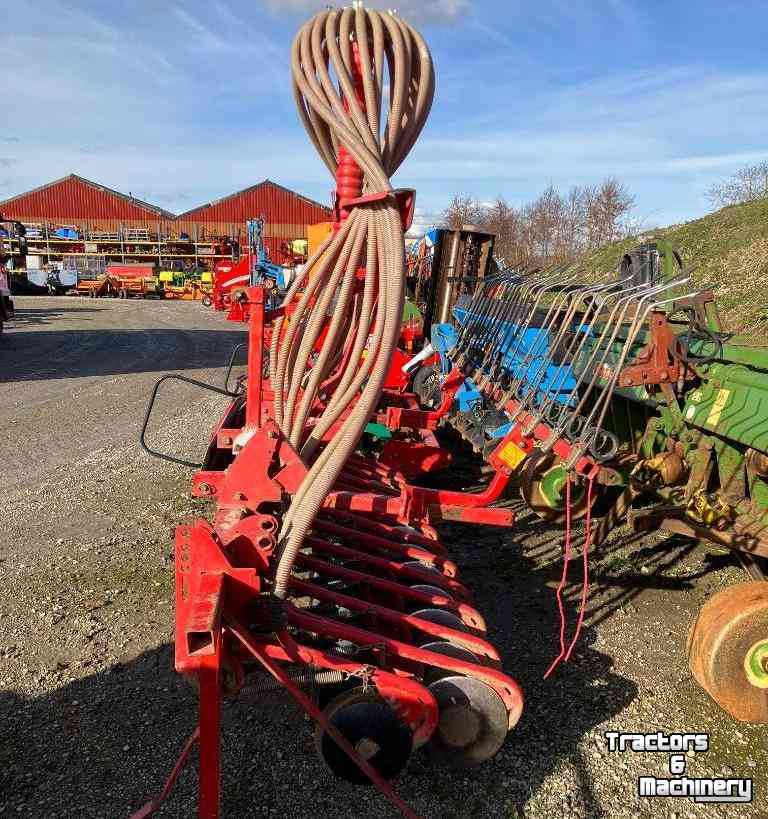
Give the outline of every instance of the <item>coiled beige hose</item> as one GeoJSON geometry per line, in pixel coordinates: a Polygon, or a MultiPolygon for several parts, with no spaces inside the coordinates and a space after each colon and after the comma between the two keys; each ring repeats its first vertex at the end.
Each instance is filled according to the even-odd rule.
{"type": "MultiPolygon", "coordinates": [[[[276,421],[310,468],[284,517],[279,536],[279,556],[274,589],[275,596],[284,598],[295,557],[316,515],[357,443],[380,397],[389,364],[399,336],[403,305],[405,272],[403,227],[394,196],[351,209],[339,228],[312,257],[287,294],[283,305],[296,305],[286,327],[283,317],[273,323],[270,363],[276,421]],[[341,421],[330,442],[317,454],[324,435],[341,421]],[[307,426],[321,396],[323,409],[307,426]],[[364,268],[362,290],[356,284],[359,269],[364,268]],[[326,333],[318,351],[317,344],[324,329],[326,333]]],[[[350,155],[362,173],[362,194],[392,191],[390,179],[410,151],[426,121],[434,93],[434,74],[430,52],[421,36],[397,15],[364,9],[361,2],[350,8],[320,12],[302,27],[292,45],[292,67],[294,94],[300,115],[312,141],[335,178],[343,151],[350,155]],[[385,96],[389,99],[386,120],[382,125],[382,107],[385,96]]]]}

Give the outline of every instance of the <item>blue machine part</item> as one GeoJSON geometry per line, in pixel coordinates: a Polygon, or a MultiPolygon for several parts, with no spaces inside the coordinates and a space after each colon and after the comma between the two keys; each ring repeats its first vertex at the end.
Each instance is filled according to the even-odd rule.
{"type": "MultiPolygon", "coordinates": [[[[502,364],[512,377],[523,379],[529,383],[537,382],[544,366],[546,370],[539,384],[536,398],[538,403],[551,395],[559,403],[565,403],[575,386],[576,381],[571,366],[561,367],[551,361],[551,342],[549,330],[539,327],[530,327],[522,333],[522,338],[515,341],[518,326],[510,322],[502,322],[495,332],[499,352],[502,356],[502,364]]],[[[458,305],[452,310],[458,325],[463,325],[471,315],[466,308],[458,305]]],[[[441,327],[446,325],[435,325],[441,327]]]]}
{"type": "Polygon", "coordinates": [[[275,281],[277,288],[281,291],[286,291],[288,283],[288,271],[283,267],[272,262],[269,258],[263,239],[264,219],[252,219],[247,221],[247,233],[249,246],[252,252],[251,285],[261,284],[266,277],[275,281]]]}
{"type": "Polygon", "coordinates": [[[73,239],[75,240],[81,238],[78,232],[74,228],[64,227],[60,227],[55,230],[54,234],[55,238],[62,239],[73,239]]]}
{"type": "Polygon", "coordinates": [[[451,363],[448,357],[448,353],[457,341],[457,333],[455,327],[451,324],[433,324],[431,328],[430,337],[430,341],[433,348],[439,356],[441,372],[446,375],[451,369],[451,363]]]}
{"type": "Polygon", "coordinates": [[[457,391],[455,397],[458,403],[459,410],[463,413],[474,408],[478,403],[483,404],[484,400],[483,396],[475,387],[473,383],[470,379],[466,379],[462,385],[457,391]]]}
{"type": "MultiPolygon", "coordinates": [[[[504,321],[494,333],[502,359],[502,365],[512,378],[524,380],[530,383],[536,383],[541,375],[535,402],[539,404],[549,396],[559,403],[565,404],[575,385],[575,378],[571,367],[552,363],[551,354],[551,339],[549,330],[539,327],[530,327],[524,331],[521,338],[517,338],[518,325],[504,321]]],[[[466,307],[458,305],[453,308],[455,324],[433,324],[429,339],[439,358],[441,372],[446,375],[453,367],[448,355],[458,339],[458,329],[471,317],[466,307]]],[[[466,413],[486,404],[485,398],[469,377],[455,394],[458,412],[466,413]]],[[[514,422],[508,422],[485,432],[490,440],[501,440],[514,427],[514,422]]],[[[576,333],[590,332],[587,327],[579,326],[574,328],[576,333]]]]}

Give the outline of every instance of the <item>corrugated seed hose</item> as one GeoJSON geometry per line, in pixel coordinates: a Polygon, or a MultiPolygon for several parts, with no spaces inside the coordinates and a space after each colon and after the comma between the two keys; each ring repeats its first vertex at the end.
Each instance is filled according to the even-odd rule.
{"type": "MultiPolygon", "coordinates": [[[[279,534],[279,558],[274,587],[275,597],[284,598],[294,561],[313,520],[358,441],[380,397],[388,367],[400,333],[405,277],[404,236],[400,215],[393,196],[353,209],[311,258],[286,295],[283,305],[296,304],[285,328],[282,316],[274,322],[269,360],[277,424],[310,468],[286,512],[279,534]],[[307,422],[321,395],[325,406],[309,432],[307,422]],[[314,459],[324,435],[341,420],[331,439],[314,459]],[[355,286],[359,269],[364,268],[363,287],[355,286]]],[[[420,34],[394,14],[367,10],[358,2],[350,9],[321,11],[302,27],[292,45],[292,70],[294,94],[301,118],[311,139],[333,176],[357,186],[357,195],[392,191],[390,179],[410,151],[427,119],[434,92],[434,72],[430,53],[420,34]],[[382,100],[386,93],[390,107],[382,124],[382,100]]]]}

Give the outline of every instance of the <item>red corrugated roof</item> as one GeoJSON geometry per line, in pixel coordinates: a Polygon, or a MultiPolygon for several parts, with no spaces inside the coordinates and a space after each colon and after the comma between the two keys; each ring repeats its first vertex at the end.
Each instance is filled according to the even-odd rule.
{"type": "Polygon", "coordinates": [[[164,209],[94,182],[74,174],[66,176],[0,202],[0,210],[7,210],[12,216],[14,211],[25,216],[33,216],[37,212],[42,216],[76,218],[85,218],[106,215],[113,216],[140,217],[148,214],[165,219],[173,219],[175,215],[164,209]],[[111,199],[119,200],[115,207],[106,204],[111,199]],[[102,200],[98,204],[94,198],[102,200]],[[105,205],[110,214],[105,213],[105,205]]]}
{"type": "Polygon", "coordinates": [[[170,221],[177,220],[181,223],[229,224],[244,223],[246,219],[265,216],[274,235],[295,238],[297,227],[328,220],[332,214],[330,208],[286,188],[268,179],[215,201],[197,207],[178,216],[164,209],[81,177],[74,173],[0,202],[0,211],[12,218],[31,219],[118,224],[122,221],[147,222],[160,219],[170,221]]]}
{"type": "Polygon", "coordinates": [[[254,203],[266,208],[270,194],[275,195],[277,208],[288,208],[293,212],[300,211],[304,218],[281,218],[274,221],[309,223],[326,219],[332,214],[330,208],[280,185],[266,178],[261,182],[180,214],[177,218],[191,220],[204,215],[205,220],[217,221],[228,220],[234,221],[262,215],[254,211],[254,203]]]}

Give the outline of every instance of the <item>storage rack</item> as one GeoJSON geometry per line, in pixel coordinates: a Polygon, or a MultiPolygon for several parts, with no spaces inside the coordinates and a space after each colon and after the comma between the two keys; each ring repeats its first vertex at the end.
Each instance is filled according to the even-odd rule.
{"type": "MultiPolygon", "coordinates": [[[[206,235],[195,225],[194,235],[183,239],[163,231],[162,225],[158,222],[156,229],[129,227],[122,224],[116,232],[76,228],[77,238],[61,238],[56,235],[57,229],[74,227],[70,225],[56,225],[44,223],[24,223],[26,230],[26,256],[40,256],[47,265],[67,258],[88,257],[98,257],[107,262],[156,261],[159,268],[166,266],[170,267],[174,261],[193,260],[194,267],[210,267],[220,259],[236,259],[242,227],[230,226],[229,235],[206,235]]],[[[15,260],[14,269],[22,269],[15,261],[21,261],[20,243],[17,237],[0,237],[1,241],[15,260]]]]}

